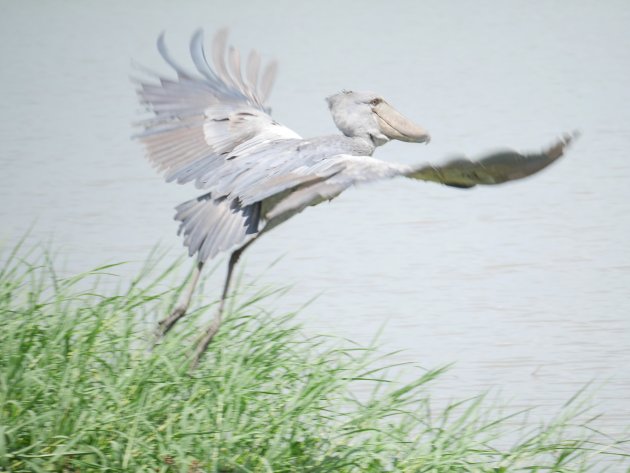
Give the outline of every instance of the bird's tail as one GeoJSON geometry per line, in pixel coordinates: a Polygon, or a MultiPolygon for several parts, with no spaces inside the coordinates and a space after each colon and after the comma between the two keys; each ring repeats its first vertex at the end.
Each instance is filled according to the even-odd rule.
{"type": "Polygon", "coordinates": [[[184,235],[184,243],[188,248],[190,257],[196,254],[198,261],[203,262],[214,257],[220,252],[239,248],[257,235],[260,217],[260,202],[245,206],[241,206],[238,199],[228,200],[225,196],[215,199],[208,193],[197,198],[183,203],[176,207],[175,219],[181,222],[178,233],[184,235]]]}

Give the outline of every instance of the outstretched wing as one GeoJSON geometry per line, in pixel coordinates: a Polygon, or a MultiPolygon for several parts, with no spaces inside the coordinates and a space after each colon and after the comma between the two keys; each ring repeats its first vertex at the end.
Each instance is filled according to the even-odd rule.
{"type": "MultiPolygon", "coordinates": [[[[274,200],[268,209],[263,209],[264,216],[270,222],[271,226],[275,226],[274,220],[280,222],[309,206],[315,205],[323,201],[332,199],[349,187],[357,184],[399,176],[403,176],[414,179],[441,183],[448,186],[463,188],[469,188],[478,185],[494,185],[527,177],[540,171],[560,158],[564,153],[567,147],[579,134],[565,135],[550,147],[538,153],[529,153],[525,154],[514,151],[504,151],[491,154],[474,161],[464,158],[457,158],[441,166],[426,165],[410,166],[386,162],[369,157],[342,155],[333,157],[326,160],[327,169],[336,170],[330,176],[301,186],[289,193],[274,200]]],[[[314,175],[318,170],[318,165],[313,168],[314,175]]]]}
{"type": "Polygon", "coordinates": [[[566,134],[552,146],[539,153],[522,154],[512,150],[500,151],[473,161],[464,157],[454,159],[441,166],[426,165],[416,168],[408,177],[416,179],[441,183],[452,187],[469,188],[479,185],[493,185],[524,178],[539,172],[563,156],[565,150],[570,143],[580,135],[577,131],[571,134],[566,134]]]}
{"type": "Polygon", "coordinates": [[[235,150],[254,149],[262,144],[274,141],[300,138],[296,133],[274,121],[269,114],[265,104],[275,77],[276,65],[273,61],[260,73],[260,56],[253,50],[248,56],[245,68],[241,69],[241,59],[239,51],[232,47],[226,48],[227,30],[222,30],[214,38],[212,50],[213,68],[207,62],[203,44],[203,33],[201,29],[193,35],[190,44],[190,53],[196,69],[195,73],[185,70],[172,59],[165,46],[163,34],[159,37],[157,47],[164,60],[177,72],[177,79],[171,79],[155,74],[153,80],[138,80],[138,95],[141,101],[155,116],[138,123],[144,130],[136,135],[146,146],[148,158],[159,171],[163,172],[168,182],[175,181],[182,184],[195,180],[198,187],[206,188],[215,182],[208,178],[230,164],[229,159],[235,150]]]}

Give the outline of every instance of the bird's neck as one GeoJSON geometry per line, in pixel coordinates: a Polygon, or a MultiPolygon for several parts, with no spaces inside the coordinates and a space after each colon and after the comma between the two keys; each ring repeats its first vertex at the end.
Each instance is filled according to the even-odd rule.
{"type": "Polygon", "coordinates": [[[354,136],[347,138],[352,141],[352,147],[355,155],[371,156],[376,148],[378,146],[383,143],[379,143],[374,139],[370,136],[354,136]]]}

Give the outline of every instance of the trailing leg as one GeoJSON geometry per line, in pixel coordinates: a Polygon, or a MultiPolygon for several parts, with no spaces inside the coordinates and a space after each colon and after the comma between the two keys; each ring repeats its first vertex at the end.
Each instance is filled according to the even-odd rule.
{"type": "Polygon", "coordinates": [[[222,315],[229,290],[230,283],[234,268],[245,248],[254,241],[252,240],[245,245],[231,254],[228,265],[228,269],[222,294],[217,312],[209,325],[208,325],[203,334],[198,340],[192,357],[192,362],[190,366],[191,371],[195,369],[198,365],[200,360],[213,338],[219,330],[222,320],[222,315]]]}
{"type": "Polygon", "coordinates": [[[199,279],[204,263],[202,262],[197,262],[193,272],[192,279],[183,297],[174,309],[169,316],[159,321],[156,333],[156,341],[158,341],[168,333],[178,320],[182,318],[186,314],[195,289],[198,283],[199,279]]]}

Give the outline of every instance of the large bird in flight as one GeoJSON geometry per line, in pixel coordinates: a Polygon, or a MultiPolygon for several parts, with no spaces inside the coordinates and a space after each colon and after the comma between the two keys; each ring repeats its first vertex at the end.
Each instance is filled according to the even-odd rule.
{"type": "Polygon", "coordinates": [[[176,78],[172,79],[154,73],[150,79],[138,80],[138,97],[153,116],[140,122],[142,131],[136,136],[145,144],[149,160],[164,175],[167,182],[190,183],[202,191],[203,195],[178,205],[175,216],[190,256],[196,256],[196,265],[188,290],[170,315],[159,322],[158,335],[164,336],[186,312],[205,262],[223,252],[231,252],[221,300],[216,315],[197,342],[191,366],[195,367],[219,328],[234,267],[243,251],[261,235],[306,208],[334,198],[351,186],[377,180],[398,177],[435,182],[459,188],[499,184],[533,175],[560,158],[575,135],[566,135],[542,152],[522,154],[514,151],[496,152],[474,161],[461,157],[440,165],[427,164],[407,165],[387,162],[371,157],[376,148],[394,139],[414,143],[428,143],[430,139],[428,132],[399,113],[381,96],[373,92],[345,90],[326,99],[339,134],[305,139],[273,119],[266,104],[276,73],[276,64],[272,62],[262,69],[260,56],[253,50],[243,63],[238,49],[226,46],[227,30],[222,30],[215,36],[212,47],[212,67],[206,59],[201,29],[191,39],[190,52],[196,71],[191,72],[174,61],[165,46],[163,34],[156,43],[161,56],[175,70],[176,78]]]}

